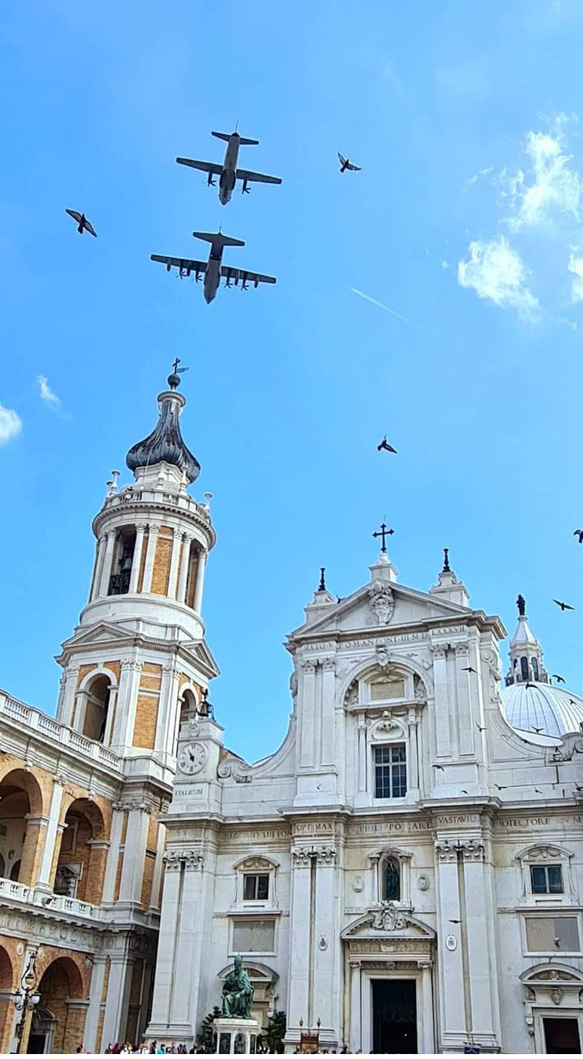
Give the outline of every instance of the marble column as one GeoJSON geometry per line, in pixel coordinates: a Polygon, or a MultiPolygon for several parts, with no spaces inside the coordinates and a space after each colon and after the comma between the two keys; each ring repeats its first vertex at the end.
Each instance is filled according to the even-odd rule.
{"type": "Polygon", "coordinates": [[[164,817],[161,813],[158,818],[158,827],[156,849],[156,855],[153,872],[151,893],[150,898],[150,908],[157,910],[160,908],[160,900],[162,877],[164,865],[163,863],[166,840],[166,828],[164,825],[164,817]]]}
{"type": "Polygon", "coordinates": [[[362,975],[361,960],[349,960],[350,976],[350,1042],[349,1049],[350,1053],[354,1054],[362,1049],[362,1027],[361,1023],[362,1019],[361,1012],[362,975]]]}
{"type": "Polygon", "coordinates": [[[52,867],[57,837],[65,777],[58,775],[53,778],[53,785],[48,825],[45,834],[45,840],[37,884],[40,888],[50,891],[52,887],[52,867]]]}
{"type": "Polygon", "coordinates": [[[420,1028],[418,1044],[418,1052],[426,1054],[435,1053],[434,1009],[432,976],[433,970],[430,961],[418,961],[418,966],[421,971],[421,979],[417,981],[417,1002],[419,1006],[418,1017],[418,1023],[420,1028]]]}
{"type": "Polygon", "coordinates": [[[438,1000],[440,1011],[439,1021],[441,1038],[437,1043],[437,1051],[449,1051],[451,1044],[461,1040],[466,1031],[466,989],[460,925],[462,920],[458,873],[458,859],[456,847],[457,836],[445,835],[435,842],[437,902],[437,931],[440,942],[438,949],[438,978],[440,985],[438,1000]],[[452,937],[452,948],[447,945],[447,937],[452,937]]]}
{"type": "Polygon", "coordinates": [[[455,646],[456,685],[457,693],[457,707],[456,716],[457,742],[461,754],[473,755],[475,747],[476,723],[473,718],[471,704],[472,691],[477,681],[477,674],[467,671],[466,667],[478,668],[480,662],[475,659],[470,660],[468,643],[460,643],[455,646]]]}
{"type": "Polygon", "coordinates": [[[102,904],[109,904],[114,901],[116,880],[118,867],[122,832],[125,813],[119,809],[119,803],[115,803],[110,835],[110,847],[107,859],[102,896],[102,904]]]}
{"type": "Polygon", "coordinates": [[[99,597],[108,596],[110,579],[112,572],[113,557],[116,540],[116,531],[112,530],[107,532],[106,537],[106,544],[103,564],[99,581],[99,589],[97,593],[99,597]]]}
{"type": "Polygon", "coordinates": [[[153,570],[159,530],[159,526],[150,524],[149,527],[148,541],[146,551],[146,555],[142,588],[142,593],[149,593],[151,589],[153,570]]]}
{"type": "Polygon", "coordinates": [[[292,933],[290,940],[290,974],[288,987],[287,1018],[288,1033],[293,1030],[292,1040],[298,1041],[300,1018],[306,1025],[309,1018],[310,947],[306,935],[310,921],[311,893],[311,858],[307,849],[300,847],[292,850],[292,883],[290,920],[292,933]]]}
{"type": "Polygon", "coordinates": [[[183,881],[175,947],[174,979],[177,983],[181,978],[189,987],[173,988],[170,1009],[170,1029],[173,1034],[190,1035],[197,1018],[196,1008],[199,989],[201,959],[203,947],[202,927],[205,901],[204,892],[203,854],[195,851],[185,851],[183,858],[184,867],[183,881]]]}
{"type": "Polygon", "coordinates": [[[83,1045],[90,1053],[102,1053],[107,1045],[107,1041],[98,1048],[97,1035],[102,999],[106,965],[106,957],[95,955],[91,979],[89,1005],[86,1018],[83,1045]]]}
{"type": "Polygon", "coordinates": [[[414,707],[411,707],[407,720],[409,737],[408,742],[408,759],[407,763],[408,775],[408,794],[413,795],[418,794],[419,790],[419,768],[418,745],[418,730],[419,718],[414,707]]]}
{"type": "Polygon", "coordinates": [[[92,601],[98,594],[104,558],[106,543],[105,535],[101,535],[98,540],[96,550],[96,554],[89,600],[92,601]]]}
{"type": "Polygon", "coordinates": [[[182,553],[178,578],[178,585],[176,597],[178,603],[184,603],[185,599],[190,561],[190,556],[191,544],[193,539],[193,535],[189,533],[183,533],[182,538],[183,542],[182,549],[182,553]]]}
{"type": "Polygon", "coordinates": [[[303,663],[302,668],[303,672],[302,691],[302,709],[299,716],[301,725],[300,738],[300,768],[314,765],[315,702],[316,688],[316,667],[315,662],[308,660],[303,663]]]}
{"type": "Polygon", "coordinates": [[[143,551],[144,537],[147,523],[136,523],[136,536],[130,576],[129,593],[133,594],[137,592],[143,551]]]}
{"type": "Polygon", "coordinates": [[[339,896],[338,889],[342,872],[337,864],[338,852],[335,845],[317,845],[315,881],[316,889],[315,902],[314,947],[313,1020],[321,1019],[323,1040],[336,1046],[342,1038],[342,1019],[341,1015],[342,993],[341,989],[342,945],[340,938],[341,925],[339,921],[339,896]]]}
{"type": "MultiPolygon", "coordinates": [[[[182,896],[183,878],[184,874],[180,858],[173,852],[165,855],[164,887],[161,914],[151,1018],[147,1031],[148,1038],[161,1038],[168,1032],[170,1022],[170,1010],[177,969],[175,965],[175,947],[177,942],[182,896]]],[[[182,974],[181,969],[177,971],[182,974]]]]}
{"type": "Polygon", "coordinates": [[[205,551],[201,548],[199,554],[197,566],[195,586],[193,606],[194,611],[200,616],[201,614],[205,572],[207,555],[205,551]]]}
{"type": "Polygon", "coordinates": [[[178,568],[180,557],[182,538],[181,532],[174,527],[172,531],[173,534],[167,595],[171,599],[176,599],[177,595],[177,590],[178,568]]]}
{"type": "Polygon", "coordinates": [[[140,904],[148,833],[151,809],[149,805],[144,803],[128,803],[129,811],[124,850],[119,897],[119,903],[140,904]]]}
{"type": "Polygon", "coordinates": [[[451,729],[451,707],[449,695],[447,668],[447,645],[441,644],[434,644],[432,648],[434,667],[434,693],[436,750],[439,757],[451,757],[452,736],[451,729]]]}
{"type": "Polygon", "coordinates": [[[176,749],[174,742],[177,727],[176,722],[176,713],[179,707],[178,700],[178,692],[179,672],[174,661],[162,666],[162,672],[155,742],[155,751],[175,757],[176,749]]]}
{"type": "Polygon", "coordinates": [[[61,685],[59,702],[57,710],[57,720],[64,725],[71,727],[74,710],[76,692],[79,675],[79,666],[71,665],[65,670],[61,679],[61,685]]]}
{"type": "Polygon", "coordinates": [[[471,997],[471,1031],[483,1042],[493,1046],[499,1045],[500,1025],[499,998],[497,984],[500,980],[495,944],[491,935],[491,917],[495,918],[490,883],[491,866],[486,862],[484,846],[478,841],[463,842],[462,856],[463,860],[464,894],[468,965],[472,970],[468,987],[471,997]]]}
{"type": "Polygon", "coordinates": [[[122,953],[114,953],[111,957],[110,970],[103,1024],[101,1053],[109,1042],[113,1042],[125,1040],[133,964],[126,951],[122,953]]]}
{"type": "Polygon", "coordinates": [[[321,733],[320,764],[324,766],[332,766],[335,762],[335,689],[336,678],[334,658],[325,658],[322,663],[322,673],[321,733]]]}

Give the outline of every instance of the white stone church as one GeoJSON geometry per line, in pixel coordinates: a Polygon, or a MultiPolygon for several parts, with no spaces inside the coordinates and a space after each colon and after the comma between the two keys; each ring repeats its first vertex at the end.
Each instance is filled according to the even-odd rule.
{"type": "Polygon", "coordinates": [[[520,596],[518,626],[510,644],[510,667],[503,691],[499,644],[507,634],[499,618],[469,606],[468,591],[446,562],[428,592],[401,585],[384,549],[364,585],[340,601],[321,582],[300,626],[289,635],[292,707],[287,737],[272,755],[252,765],[237,756],[207,700],[209,684],[219,670],[205,641],[203,614],[204,568],[215,539],[209,507],[186,492],[201,468],[182,440],[179,418],[185,403],[175,374],[159,398],[160,420],[154,432],[127,454],[136,482],[118,489],[115,480],[93,524],[98,546],[89,601],[59,660],[65,670],[56,721],[1,694],[0,808],[14,805],[23,822],[0,830],[0,1026],[11,1043],[29,1037],[36,1051],[69,1050],[78,1038],[93,1052],[125,1037],[191,1044],[239,954],[254,986],[253,1013],[264,1028],[274,1010],[287,1013],[286,1051],[296,1051],[304,1034],[319,1035],[320,1049],[387,1053],[580,1052],[583,1036],[583,699],[551,683],[520,596]],[[8,987],[29,967],[39,993],[36,1023],[16,1025],[8,987]]]}

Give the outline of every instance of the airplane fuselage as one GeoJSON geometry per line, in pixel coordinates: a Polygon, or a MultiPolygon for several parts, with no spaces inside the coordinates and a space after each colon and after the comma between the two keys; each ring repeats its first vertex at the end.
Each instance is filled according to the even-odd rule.
{"type": "Polygon", "coordinates": [[[216,254],[213,247],[210,254],[204,279],[203,290],[204,298],[208,305],[215,297],[220,283],[221,275],[222,250],[216,254]]]}
{"type": "Polygon", "coordinates": [[[240,148],[240,137],[237,133],[233,133],[230,137],[226,150],[223,164],[223,168],[219,180],[219,199],[222,205],[226,205],[230,200],[236,184],[236,174],[239,150],[240,148]]]}

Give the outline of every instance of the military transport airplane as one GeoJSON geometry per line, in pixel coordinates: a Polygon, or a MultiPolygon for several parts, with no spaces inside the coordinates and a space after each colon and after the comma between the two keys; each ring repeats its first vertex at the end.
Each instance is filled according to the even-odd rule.
{"type": "Polygon", "coordinates": [[[177,157],[176,162],[208,173],[207,186],[215,186],[214,176],[219,176],[219,200],[225,206],[230,200],[238,179],[242,181],[242,193],[249,193],[248,182],[260,182],[276,184],[282,184],[281,178],[266,175],[243,169],[237,168],[237,163],[239,150],[242,145],[258,145],[259,141],[242,137],[236,131],[230,134],[212,131],[212,135],[227,142],[224,160],[222,164],[177,157]]]}
{"type": "Polygon", "coordinates": [[[225,246],[243,247],[246,242],[223,235],[220,231],[216,233],[193,232],[194,237],[211,243],[208,262],[184,258],[170,257],[158,255],[151,255],[151,260],[165,264],[168,272],[176,266],[180,278],[189,278],[193,273],[197,283],[204,274],[203,292],[205,301],[209,303],[215,298],[221,279],[225,277],[226,287],[237,286],[241,281],[241,289],[246,290],[251,282],[256,288],[261,283],[276,284],[276,278],[251,271],[247,269],[239,269],[223,265],[222,260],[223,251],[225,246]]]}

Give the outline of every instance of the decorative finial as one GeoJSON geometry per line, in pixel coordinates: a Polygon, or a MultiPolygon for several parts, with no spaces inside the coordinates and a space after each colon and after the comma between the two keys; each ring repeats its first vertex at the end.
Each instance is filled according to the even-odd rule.
{"type": "Polygon", "coordinates": [[[384,521],[381,525],[380,530],[372,533],[373,538],[381,537],[381,554],[387,554],[386,537],[394,534],[394,529],[388,529],[387,525],[384,521]]]}
{"type": "Polygon", "coordinates": [[[173,371],[168,377],[167,381],[171,390],[175,390],[180,384],[180,375],[189,370],[188,367],[179,368],[178,366],[181,362],[181,358],[176,358],[172,365],[173,371]]]}
{"type": "Polygon", "coordinates": [[[443,566],[442,573],[447,573],[451,572],[449,561],[449,551],[448,547],[443,549],[444,555],[444,562],[443,566]]]}
{"type": "Polygon", "coordinates": [[[520,593],[517,598],[516,603],[518,610],[519,616],[525,616],[525,612],[526,602],[524,597],[520,593]]]}
{"type": "Polygon", "coordinates": [[[326,591],[325,576],[325,569],[323,566],[320,570],[320,581],[318,589],[319,593],[320,592],[326,591]]]}

